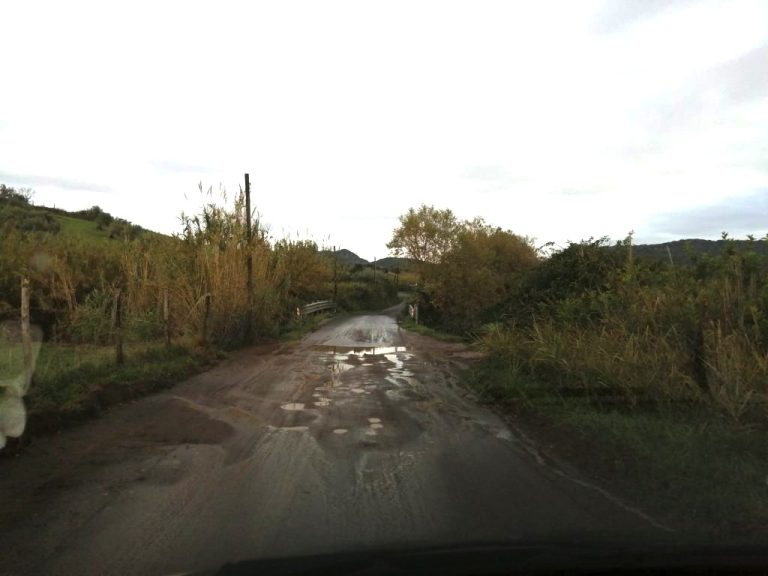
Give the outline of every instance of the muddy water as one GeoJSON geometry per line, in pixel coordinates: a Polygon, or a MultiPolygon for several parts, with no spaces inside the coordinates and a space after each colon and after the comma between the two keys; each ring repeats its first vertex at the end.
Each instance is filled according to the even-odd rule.
{"type": "Polygon", "coordinates": [[[61,574],[147,574],[188,572],[216,567],[229,561],[268,556],[303,554],[406,543],[441,543],[492,540],[600,538],[634,539],[663,532],[654,522],[551,463],[538,448],[472,399],[458,384],[457,374],[473,356],[463,347],[400,331],[392,316],[370,315],[337,320],[298,343],[266,350],[243,350],[215,369],[176,386],[173,390],[112,410],[103,417],[31,447],[21,458],[0,463],[0,537],[3,543],[0,573],[61,574]]]}

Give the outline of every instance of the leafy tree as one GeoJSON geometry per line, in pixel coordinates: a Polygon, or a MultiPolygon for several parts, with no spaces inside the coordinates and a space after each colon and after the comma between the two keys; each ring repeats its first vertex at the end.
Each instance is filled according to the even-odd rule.
{"type": "Polygon", "coordinates": [[[570,297],[576,297],[588,292],[599,292],[611,289],[621,274],[627,257],[621,252],[607,249],[608,238],[590,239],[577,243],[569,243],[565,249],[555,253],[538,267],[535,273],[526,280],[526,296],[537,302],[550,302],[570,297]]]}
{"type": "Polygon", "coordinates": [[[439,210],[431,206],[422,205],[417,209],[410,208],[407,213],[399,218],[400,226],[394,231],[393,236],[387,246],[397,256],[404,255],[421,263],[438,264],[441,259],[453,246],[462,227],[450,209],[439,210]]]}
{"type": "Polygon", "coordinates": [[[440,265],[433,270],[427,289],[446,326],[459,331],[465,331],[495,319],[500,305],[507,300],[520,281],[521,276],[537,264],[535,250],[526,239],[507,231],[489,226],[480,219],[467,224],[458,235],[455,245],[443,258],[440,265]]]}
{"type": "Polygon", "coordinates": [[[0,233],[8,234],[11,229],[23,232],[40,232],[57,233],[60,229],[60,225],[57,219],[44,208],[36,207],[31,203],[32,191],[28,189],[16,189],[0,184],[0,233]]]}
{"type": "Polygon", "coordinates": [[[272,270],[278,289],[292,311],[295,306],[307,303],[321,296],[325,296],[332,276],[331,268],[327,259],[323,258],[319,252],[316,244],[312,241],[293,241],[284,239],[275,243],[272,253],[272,270]]]}
{"type": "Polygon", "coordinates": [[[95,221],[101,214],[106,214],[97,204],[88,209],[79,211],[71,213],[73,216],[79,218],[91,221],[95,221]]]}
{"type": "Polygon", "coordinates": [[[12,187],[9,187],[4,184],[0,184],[0,204],[27,207],[32,205],[31,199],[33,194],[31,189],[26,188],[16,189],[12,187]]]}
{"type": "Polygon", "coordinates": [[[109,213],[101,212],[95,216],[94,221],[96,224],[98,229],[103,230],[107,228],[111,224],[114,219],[109,213]]]}

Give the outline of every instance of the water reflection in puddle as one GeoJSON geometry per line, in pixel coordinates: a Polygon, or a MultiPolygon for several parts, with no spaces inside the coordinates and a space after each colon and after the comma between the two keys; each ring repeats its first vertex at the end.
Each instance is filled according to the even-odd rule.
{"type": "Polygon", "coordinates": [[[396,369],[400,370],[403,369],[403,361],[399,358],[398,358],[397,354],[385,354],[385,358],[390,362],[394,364],[396,369]]]}
{"type": "Polygon", "coordinates": [[[278,428],[280,430],[298,432],[306,432],[310,429],[309,428],[308,426],[286,426],[278,428]]]}
{"type": "Polygon", "coordinates": [[[403,346],[373,347],[341,346],[317,345],[312,347],[312,350],[331,353],[337,356],[344,358],[352,355],[360,357],[369,356],[393,354],[401,352],[405,352],[407,348],[403,346]]]}
{"type": "MultiPolygon", "coordinates": [[[[405,367],[414,357],[405,346],[351,346],[315,345],[310,350],[322,353],[321,358],[330,377],[323,386],[315,387],[311,406],[318,407],[328,406],[332,401],[338,406],[373,395],[380,391],[386,394],[388,399],[401,401],[408,398],[408,389],[418,385],[414,372],[405,367]],[[372,367],[379,372],[374,380],[369,377],[365,367],[372,367]],[[363,369],[359,372],[348,372],[354,368],[363,369]],[[391,389],[405,391],[405,396],[391,389]]],[[[372,421],[369,430],[370,435],[375,435],[376,430],[383,427],[380,420],[372,421]]]]}
{"type": "Polygon", "coordinates": [[[282,409],[290,411],[299,411],[304,409],[304,403],[287,403],[287,404],[280,405],[282,409]]]}

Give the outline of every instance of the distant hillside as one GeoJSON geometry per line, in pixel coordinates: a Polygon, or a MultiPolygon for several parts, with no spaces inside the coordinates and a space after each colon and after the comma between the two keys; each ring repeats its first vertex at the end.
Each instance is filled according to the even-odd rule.
{"type": "Polygon", "coordinates": [[[645,259],[669,261],[671,255],[672,262],[676,265],[686,266],[691,264],[690,254],[720,255],[726,247],[726,242],[739,250],[744,250],[750,248],[761,254],[768,254],[768,243],[761,241],[750,242],[746,240],[727,240],[685,239],[657,244],[642,244],[633,246],[633,252],[636,257],[645,259]]]}
{"type": "Polygon", "coordinates": [[[409,258],[395,257],[386,257],[377,261],[377,267],[385,268],[391,270],[398,268],[402,271],[409,270],[415,266],[415,261],[409,258]]]}
{"type": "Polygon", "coordinates": [[[60,209],[33,205],[29,191],[19,190],[0,184],[0,234],[14,230],[25,233],[33,232],[79,238],[84,240],[101,241],[113,239],[133,239],[148,233],[155,234],[139,226],[105,212],[97,206],[85,210],[70,212],[60,209]]]}
{"type": "MultiPolygon", "coordinates": [[[[414,266],[415,262],[409,258],[390,257],[386,257],[376,261],[377,268],[392,270],[399,267],[401,271],[409,270],[414,266]]],[[[337,260],[340,264],[352,266],[356,265],[365,266],[372,266],[373,263],[360,257],[353,252],[347,249],[341,249],[336,251],[337,260]]],[[[326,253],[332,255],[333,251],[323,251],[326,253]]]]}
{"type": "MultiPolygon", "coordinates": [[[[352,266],[355,265],[362,265],[364,266],[368,264],[368,261],[360,257],[356,254],[346,249],[340,249],[335,252],[336,257],[339,264],[352,266]]],[[[323,251],[333,256],[334,252],[332,251],[323,251]]]]}

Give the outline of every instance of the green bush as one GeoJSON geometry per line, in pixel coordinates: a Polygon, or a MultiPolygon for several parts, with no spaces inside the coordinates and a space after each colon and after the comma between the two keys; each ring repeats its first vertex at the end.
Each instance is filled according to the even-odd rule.
{"type": "Polygon", "coordinates": [[[527,279],[517,301],[525,313],[480,334],[480,342],[494,356],[507,363],[514,359],[526,374],[548,384],[555,394],[580,396],[604,406],[694,406],[724,415],[737,422],[760,422],[768,412],[768,347],[766,343],[766,319],[768,308],[768,258],[751,251],[739,251],[728,245],[719,257],[694,258],[694,266],[674,269],[631,259],[629,250],[606,250],[601,240],[580,245],[573,244],[536,268],[527,279]]]}
{"type": "Polygon", "coordinates": [[[349,311],[364,310],[379,310],[397,303],[398,301],[397,291],[394,285],[388,281],[370,282],[353,281],[351,282],[342,282],[338,283],[337,292],[337,305],[341,308],[349,311]]]}
{"type": "Polygon", "coordinates": [[[97,289],[89,293],[85,298],[84,302],[76,306],[73,311],[68,314],[63,327],[63,333],[66,340],[73,343],[106,345],[112,342],[111,313],[113,301],[112,295],[102,290],[97,289]]]}
{"type": "Polygon", "coordinates": [[[43,210],[23,206],[19,205],[0,203],[0,230],[3,234],[7,234],[11,230],[17,230],[23,232],[39,232],[57,234],[60,230],[60,223],[53,215],[43,210]]]}

